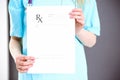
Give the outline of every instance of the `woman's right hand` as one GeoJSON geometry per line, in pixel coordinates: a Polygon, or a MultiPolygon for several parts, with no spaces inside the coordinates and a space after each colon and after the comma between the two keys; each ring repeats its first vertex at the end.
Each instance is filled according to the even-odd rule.
{"type": "Polygon", "coordinates": [[[35,62],[35,58],[30,56],[20,55],[16,57],[16,62],[15,60],[17,70],[22,73],[27,72],[29,68],[31,68],[32,67],[34,62],[35,62]]]}

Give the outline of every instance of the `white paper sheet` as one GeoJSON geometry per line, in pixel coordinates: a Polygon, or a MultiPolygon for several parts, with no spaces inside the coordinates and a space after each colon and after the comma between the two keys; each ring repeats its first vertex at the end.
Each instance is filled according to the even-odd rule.
{"type": "Polygon", "coordinates": [[[36,59],[33,67],[29,69],[28,73],[65,73],[63,74],[70,73],[74,73],[75,71],[75,42],[74,44],[75,36],[75,24],[74,20],[69,18],[69,13],[72,9],[72,7],[58,6],[49,6],[47,7],[28,7],[27,10],[27,54],[31,56],[34,56],[36,59]]]}

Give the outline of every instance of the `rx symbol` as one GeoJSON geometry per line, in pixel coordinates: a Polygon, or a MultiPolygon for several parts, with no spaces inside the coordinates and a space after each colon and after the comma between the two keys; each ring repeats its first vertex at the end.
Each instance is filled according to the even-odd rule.
{"type": "Polygon", "coordinates": [[[44,22],[42,20],[42,16],[41,18],[40,14],[36,14],[36,20],[39,22],[37,23],[42,22],[40,23],[44,22]]]}

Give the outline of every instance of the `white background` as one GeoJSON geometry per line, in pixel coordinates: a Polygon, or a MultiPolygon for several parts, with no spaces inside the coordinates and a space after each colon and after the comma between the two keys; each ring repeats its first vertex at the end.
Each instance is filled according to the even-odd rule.
{"type": "Polygon", "coordinates": [[[7,36],[8,31],[7,33],[8,28],[6,27],[8,27],[7,16],[7,0],[0,0],[0,80],[8,80],[8,36],[7,38],[8,34],[7,36]]]}

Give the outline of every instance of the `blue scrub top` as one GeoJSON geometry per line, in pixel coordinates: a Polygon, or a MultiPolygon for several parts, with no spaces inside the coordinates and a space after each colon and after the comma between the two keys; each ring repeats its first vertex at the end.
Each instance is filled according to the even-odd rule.
{"type": "MultiPolygon", "coordinates": [[[[23,73],[19,73],[19,80],[88,80],[87,71],[87,65],[85,55],[84,49],[83,45],[77,37],[75,37],[75,41],[76,57],[76,73],[74,74],[33,74],[23,73]]],[[[22,40],[23,47],[22,51],[24,55],[27,55],[26,34],[26,10],[28,4],[28,0],[10,0],[9,5],[10,22],[10,36],[14,36],[22,38],[23,42],[22,40]]],[[[100,23],[98,13],[96,2],[95,0],[86,0],[84,4],[85,5],[82,5],[83,12],[85,17],[85,24],[84,29],[89,31],[99,36],[100,34],[100,23]]],[[[32,6],[47,6],[58,5],[63,6],[61,5],[75,6],[75,0],[43,0],[33,0],[32,6]]],[[[80,7],[78,4],[77,7],[80,7]]]]}

